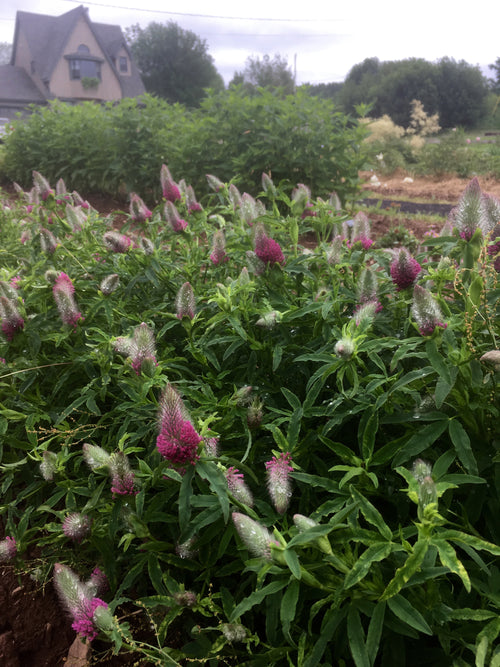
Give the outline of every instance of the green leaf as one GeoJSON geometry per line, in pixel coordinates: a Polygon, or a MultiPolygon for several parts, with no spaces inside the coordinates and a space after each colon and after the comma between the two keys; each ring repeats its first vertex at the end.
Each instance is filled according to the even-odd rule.
{"type": "Polygon", "coordinates": [[[282,358],[283,353],[283,349],[280,345],[276,345],[274,348],[273,352],[272,367],[274,373],[279,366],[282,358]]]}
{"type": "Polygon", "coordinates": [[[347,618],[347,635],[349,643],[349,647],[356,667],[370,667],[370,662],[366,648],[364,632],[358,610],[352,605],[350,605],[347,618]]]}
{"type": "Polygon", "coordinates": [[[353,499],[359,503],[359,508],[365,519],[371,524],[378,529],[382,536],[388,540],[392,540],[392,532],[388,525],[385,522],[381,514],[355,487],[351,486],[350,491],[353,499]]]}
{"type": "Polygon", "coordinates": [[[418,455],[433,444],[441,435],[448,426],[448,420],[440,420],[427,425],[419,430],[401,447],[398,453],[394,458],[392,463],[393,467],[397,467],[411,458],[418,455]]]}
{"type": "Polygon", "coordinates": [[[462,425],[458,420],[453,419],[449,421],[449,431],[450,437],[455,448],[459,459],[466,469],[469,474],[474,475],[478,475],[478,470],[477,463],[472,450],[470,439],[462,425]]]}
{"type": "Polygon", "coordinates": [[[187,470],[182,480],[179,493],[179,525],[182,533],[188,525],[191,515],[192,482],[194,474],[194,466],[188,466],[187,470]]]}
{"type": "Polygon", "coordinates": [[[471,583],[467,572],[461,561],[458,558],[455,550],[451,544],[444,540],[436,538],[432,538],[430,543],[437,547],[441,563],[451,571],[456,574],[461,578],[465,588],[469,593],[471,590],[471,583]]]}
{"type": "Polygon", "coordinates": [[[290,582],[281,600],[280,613],[280,617],[283,632],[288,642],[293,646],[296,646],[290,634],[290,626],[295,617],[296,606],[299,597],[300,585],[299,579],[294,578],[290,582]]]}
{"type": "Polygon", "coordinates": [[[283,589],[288,584],[288,580],[283,580],[279,581],[274,581],[267,585],[263,588],[253,592],[235,607],[231,616],[230,622],[233,622],[256,605],[261,603],[268,595],[271,595],[283,589]]]}
{"type": "Polygon", "coordinates": [[[210,487],[216,494],[220,504],[224,519],[224,522],[227,523],[229,516],[229,503],[227,482],[223,473],[214,463],[205,461],[199,461],[196,469],[198,474],[209,482],[210,487]]]}
{"type": "Polygon", "coordinates": [[[432,636],[432,631],[428,624],[420,612],[404,597],[399,594],[388,599],[387,603],[390,609],[397,618],[416,630],[432,636]]]}
{"type": "Polygon", "coordinates": [[[448,529],[439,532],[439,539],[450,540],[456,542],[459,546],[463,544],[478,550],[484,550],[496,556],[500,556],[500,546],[486,541],[480,538],[455,530],[448,529]]]}
{"type": "Polygon", "coordinates": [[[371,567],[372,563],[380,561],[387,557],[390,553],[392,547],[391,543],[384,542],[370,545],[363,553],[356,562],[344,580],[344,588],[346,589],[351,587],[364,578],[368,573],[371,567]]]}
{"type": "Polygon", "coordinates": [[[426,342],[426,351],[427,357],[432,366],[436,371],[439,377],[443,379],[445,383],[451,386],[452,382],[450,372],[445,360],[438,351],[435,341],[431,339],[426,342]]]}
{"type": "Polygon", "coordinates": [[[152,583],[155,589],[160,596],[166,593],[165,586],[163,582],[163,573],[160,567],[157,553],[151,552],[148,556],[148,572],[152,583]]]}
{"type": "Polygon", "coordinates": [[[417,572],[421,565],[427,552],[429,545],[429,541],[427,538],[419,539],[415,544],[412,552],[401,567],[397,569],[395,575],[386,588],[380,599],[381,601],[388,600],[400,592],[403,586],[409,581],[413,574],[417,572]]]}
{"type": "Polygon", "coordinates": [[[298,580],[302,579],[301,578],[301,572],[300,563],[298,557],[296,553],[293,549],[286,548],[284,551],[284,556],[287,564],[294,577],[298,580]]]}
{"type": "Polygon", "coordinates": [[[371,616],[370,623],[368,629],[366,643],[366,649],[370,660],[370,664],[374,665],[377,656],[384,623],[386,604],[385,602],[378,602],[371,616]]]}
{"type": "Polygon", "coordinates": [[[370,408],[364,412],[359,424],[358,433],[358,438],[360,445],[360,449],[364,460],[367,461],[371,458],[373,452],[378,425],[379,424],[378,413],[374,408],[370,408]]]}
{"type": "Polygon", "coordinates": [[[331,640],[337,627],[345,616],[345,611],[331,608],[325,613],[321,627],[321,631],[312,651],[304,662],[302,667],[318,667],[327,645],[331,640]]]}

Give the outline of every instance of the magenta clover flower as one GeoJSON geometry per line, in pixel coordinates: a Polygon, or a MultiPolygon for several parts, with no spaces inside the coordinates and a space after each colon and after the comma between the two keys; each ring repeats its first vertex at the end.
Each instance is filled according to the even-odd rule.
{"type": "Polygon", "coordinates": [[[80,320],[85,320],[78,308],[74,298],[74,287],[72,281],[66,273],[62,272],[58,276],[53,286],[53,294],[62,322],[72,327],[76,330],[77,325],[80,320]]]}
{"type": "Polygon", "coordinates": [[[160,175],[160,179],[162,190],[163,197],[168,201],[174,203],[181,199],[181,195],[179,187],[175,181],[174,181],[168,168],[164,163],[161,168],[160,175]]]}
{"type": "Polygon", "coordinates": [[[164,389],[160,402],[159,419],[159,432],[156,443],[158,451],[164,459],[175,465],[182,465],[188,463],[195,464],[198,459],[198,445],[203,441],[193,426],[183,402],[176,390],[170,383],[164,389]]]}
{"type": "Polygon", "coordinates": [[[265,463],[267,474],[267,482],[269,493],[275,508],[279,514],[283,514],[287,508],[292,494],[289,474],[293,469],[291,465],[291,454],[288,452],[282,452],[278,457],[274,457],[269,461],[265,463]]]}
{"type": "Polygon", "coordinates": [[[418,261],[411,257],[407,249],[401,247],[396,258],[392,263],[390,267],[390,271],[392,279],[398,291],[404,289],[413,285],[422,268],[418,261]]]}
{"type": "Polygon", "coordinates": [[[257,230],[255,238],[255,254],[260,260],[266,264],[272,264],[277,263],[283,265],[285,264],[285,258],[279,244],[273,239],[267,236],[263,228],[257,230]]]}

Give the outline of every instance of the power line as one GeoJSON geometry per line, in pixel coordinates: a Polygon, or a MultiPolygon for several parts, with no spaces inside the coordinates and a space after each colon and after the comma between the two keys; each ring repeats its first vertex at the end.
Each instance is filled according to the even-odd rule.
{"type": "MultiPolygon", "coordinates": [[[[299,18],[295,19],[291,18],[275,18],[253,17],[229,16],[201,14],[197,13],[176,12],[172,11],[122,6],[111,4],[104,4],[86,1],[85,4],[104,8],[109,8],[120,9],[130,11],[138,11],[151,13],[200,18],[224,20],[255,21],[284,22],[298,22],[302,23],[309,22],[341,22],[348,19],[339,19],[321,18],[317,19],[299,18]]],[[[81,4],[81,0],[63,0],[70,3],[81,4]]]]}

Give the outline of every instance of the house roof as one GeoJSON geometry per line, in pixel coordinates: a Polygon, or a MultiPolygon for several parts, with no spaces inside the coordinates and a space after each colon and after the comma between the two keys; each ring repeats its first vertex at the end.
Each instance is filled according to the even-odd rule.
{"type": "Polygon", "coordinates": [[[18,67],[11,65],[0,66],[0,81],[1,103],[16,103],[20,104],[39,103],[44,103],[46,100],[25,70],[24,68],[18,67]]]}
{"type": "Polygon", "coordinates": [[[87,8],[79,6],[62,15],[57,17],[21,11],[17,12],[11,64],[14,64],[17,43],[21,29],[26,37],[37,71],[43,81],[48,82],[60,58],[65,46],[77,23],[81,18],[85,20],[106,57],[109,64],[120,82],[123,97],[133,97],[143,94],[145,90],[139,72],[132,59],[120,26],[94,23],[90,20],[87,8]],[[127,52],[131,62],[131,74],[127,76],[122,76],[117,69],[113,59],[122,46],[127,52]]]}

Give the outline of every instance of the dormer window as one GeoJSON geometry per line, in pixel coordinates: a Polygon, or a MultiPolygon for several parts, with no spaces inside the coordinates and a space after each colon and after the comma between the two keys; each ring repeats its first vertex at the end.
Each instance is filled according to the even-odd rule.
{"type": "Polygon", "coordinates": [[[76,53],[64,55],[69,62],[70,78],[72,80],[78,80],[84,78],[84,77],[101,79],[101,63],[104,62],[104,59],[91,55],[89,47],[84,44],[80,44],[76,53]]]}
{"type": "Polygon", "coordinates": [[[127,73],[128,71],[128,61],[127,57],[123,56],[119,56],[119,71],[123,73],[127,73]]]}

